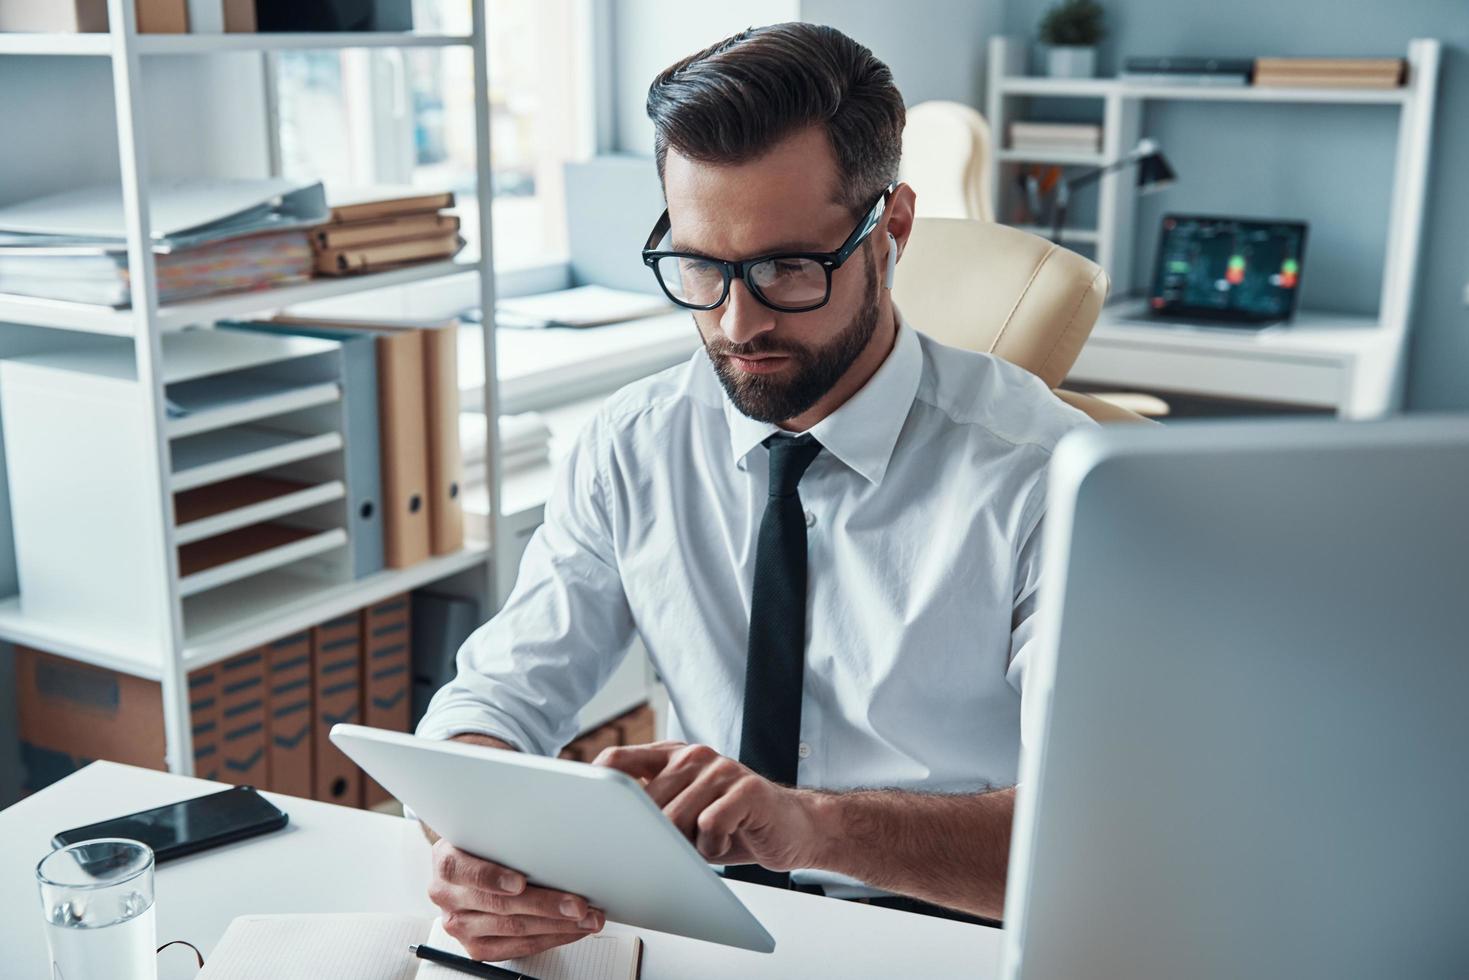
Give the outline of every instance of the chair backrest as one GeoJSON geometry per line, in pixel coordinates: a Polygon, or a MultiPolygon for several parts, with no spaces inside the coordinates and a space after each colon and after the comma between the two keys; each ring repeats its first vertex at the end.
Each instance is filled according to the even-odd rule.
{"type": "Polygon", "coordinates": [[[915,105],[907,110],[902,142],[901,179],[911,185],[917,193],[917,213],[922,216],[994,220],[991,204],[994,170],[990,127],[982,115],[970,106],[950,101],[930,101],[915,105]]]}
{"type": "MultiPolygon", "coordinates": [[[[1007,226],[977,220],[917,218],[895,277],[892,299],[917,329],[948,345],[995,354],[1036,374],[1056,390],[1074,364],[1097,319],[1109,289],[1109,278],[1096,263],[1039,237],[1007,226]]],[[[1058,397],[1099,421],[1141,421],[1142,416],[1088,395],[1057,390],[1058,397]]]]}

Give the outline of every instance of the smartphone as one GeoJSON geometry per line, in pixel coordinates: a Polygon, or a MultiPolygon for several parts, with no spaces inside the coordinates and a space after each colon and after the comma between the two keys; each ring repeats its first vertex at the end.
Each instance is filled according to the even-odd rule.
{"type": "Polygon", "coordinates": [[[52,836],[53,846],[58,848],[89,839],[116,837],[138,840],[152,847],[157,865],[176,858],[283,828],[288,822],[287,814],[265,799],[252,787],[241,786],[204,796],[60,832],[52,836]]]}

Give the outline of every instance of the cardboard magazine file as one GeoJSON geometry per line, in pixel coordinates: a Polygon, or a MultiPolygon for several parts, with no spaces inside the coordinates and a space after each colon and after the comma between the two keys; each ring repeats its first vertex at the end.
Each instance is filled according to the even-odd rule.
{"type": "Polygon", "coordinates": [[[236,785],[268,786],[266,654],[263,649],[254,649],[218,663],[220,772],[223,781],[236,785]]]}
{"type": "MultiPolygon", "coordinates": [[[[363,724],[396,732],[409,732],[411,728],[411,696],[410,599],[406,593],[385,600],[362,610],[363,664],[365,675],[363,685],[363,724]]],[[[391,794],[365,774],[363,780],[364,806],[371,807],[392,799],[391,794]]]]}
{"type": "Polygon", "coordinates": [[[362,664],[362,626],[360,614],[355,611],[312,628],[314,759],[313,795],[315,799],[356,807],[362,805],[362,774],[355,764],[329,740],[330,729],[338,723],[359,723],[362,664]]]}
{"type": "Polygon", "coordinates": [[[190,721],[195,777],[215,780],[222,779],[221,730],[219,683],[220,664],[214,664],[194,671],[188,675],[188,693],[190,708],[190,721]]]}
{"type": "Polygon", "coordinates": [[[269,643],[264,649],[267,662],[267,756],[268,788],[272,791],[305,798],[314,797],[314,742],[315,708],[312,695],[313,681],[311,632],[303,631],[269,643]]]}
{"type": "Polygon", "coordinates": [[[35,791],[95,760],[106,760],[159,770],[166,769],[162,696],[159,683],[17,645],[15,686],[22,757],[27,771],[26,790],[35,791]]]}

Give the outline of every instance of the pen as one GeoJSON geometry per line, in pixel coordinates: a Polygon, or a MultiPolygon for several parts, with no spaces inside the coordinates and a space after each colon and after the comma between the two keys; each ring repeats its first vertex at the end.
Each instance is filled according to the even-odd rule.
{"type": "Polygon", "coordinates": [[[409,949],[416,957],[443,965],[448,968],[473,976],[495,980],[537,980],[529,975],[473,960],[424,945],[410,945],[409,949]]]}

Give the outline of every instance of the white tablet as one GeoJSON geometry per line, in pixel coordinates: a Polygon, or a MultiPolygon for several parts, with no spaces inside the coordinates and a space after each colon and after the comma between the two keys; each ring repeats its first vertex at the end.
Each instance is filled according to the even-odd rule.
{"type": "Polygon", "coordinates": [[[431,740],[354,725],[338,724],[329,733],[333,743],[440,835],[467,852],[523,872],[533,884],[580,894],[617,922],[760,952],[772,952],[776,941],[652,801],[638,782],[613,769],[461,743],[431,740]]]}

